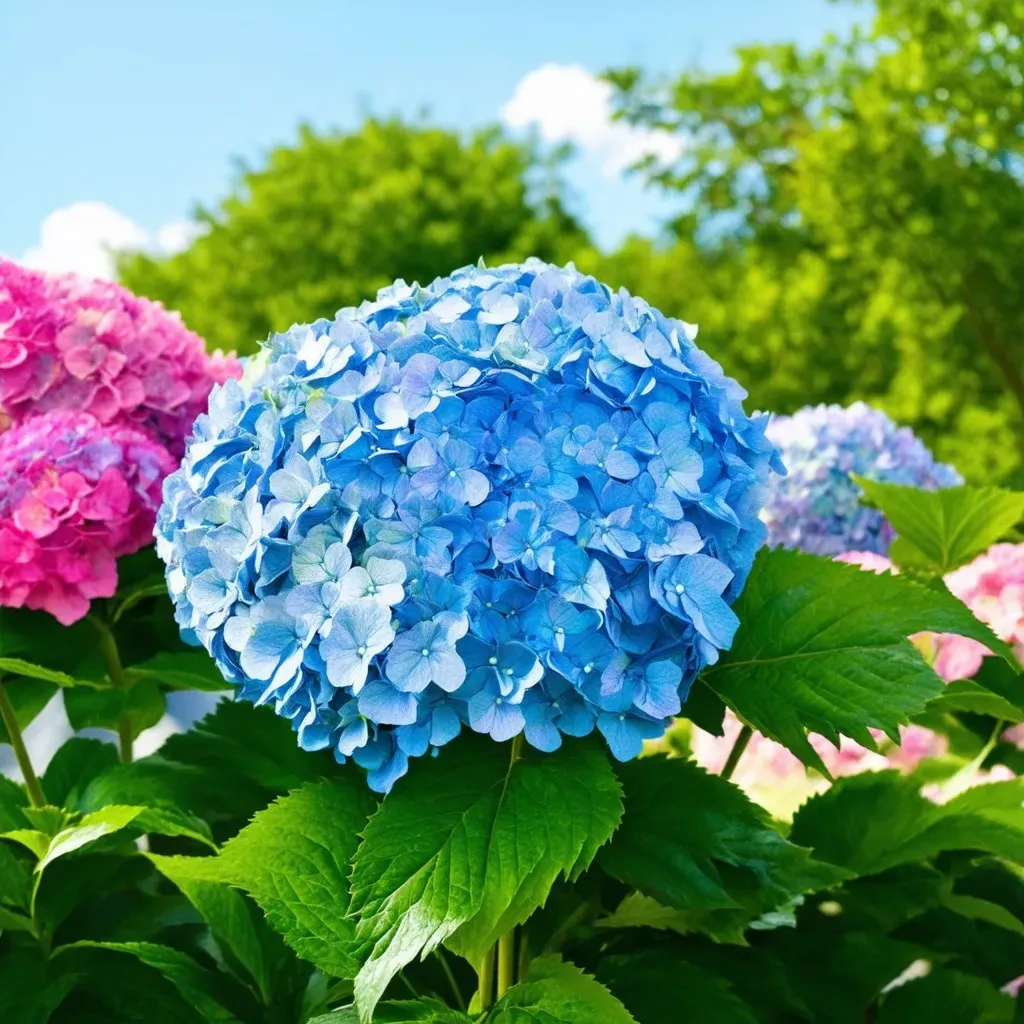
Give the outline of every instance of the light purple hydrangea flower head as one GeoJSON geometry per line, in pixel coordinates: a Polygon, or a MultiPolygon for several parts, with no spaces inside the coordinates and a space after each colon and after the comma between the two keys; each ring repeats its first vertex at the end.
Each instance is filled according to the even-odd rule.
{"type": "Polygon", "coordinates": [[[880,512],[861,503],[861,491],[850,474],[874,480],[931,490],[963,483],[955,468],[936,461],[926,446],[906,427],[899,427],[886,414],[860,401],[847,407],[823,405],[805,407],[793,415],[772,417],[766,435],[779,448],[787,475],[773,477],[762,517],[768,528],[768,543],[828,557],[851,550],[887,553],[895,533],[880,512]]]}
{"type": "Polygon", "coordinates": [[[694,345],[694,328],[574,270],[531,260],[521,265],[465,268],[424,288],[397,283],[372,302],[270,339],[261,376],[249,385],[228,381],[198,421],[181,470],[169,478],[156,532],[180,626],[209,650],[243,699],[269,704],[294,722],[301,746],[352,758],[369,771],[369,785],[384,791],[406,770],[409,758],[443,746],[466,727],[500,741],[519,735],[542,751],[597,729],[617,758],[631,758],[677,714],[698,671],[730,644],[738,622],[731,608],[766,532],[758,517],[774,453],[761,420],[743,414],[743,391],[694,345]]]}

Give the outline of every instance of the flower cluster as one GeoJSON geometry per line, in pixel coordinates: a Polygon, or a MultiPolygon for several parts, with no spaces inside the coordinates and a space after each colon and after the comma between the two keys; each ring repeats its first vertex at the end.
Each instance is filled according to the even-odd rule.
{"type": "Polygon", "coordinates": [[[136,551],[150,542],[163,479],[175,466],[164,448],[132,428],[102,426],[90,414],[63,412],[33,418],[0,434],[0,605],[44,609],[66,625],[86,615],[91,598],[112,596],[116,588],[115,557],[136,551]]]}
{"type": "Polygon", "coordinates": [[[861,503],[861,491],[851,478],[851,473],[870,479],[931,490],[963,482],[954,469],[937,461],[909,428],[899,428],[883,413],[859,401],[845,408],[836,405],[807,407],[790,416],[774,417],[766,434],[780,448],[788,475],[774,480],[762,516],[768,527],[768,543],[828,557],[849,550],[887,552],[895,533],[880,512],[861,503]]]}
{"type": "Polygon", "coordinates": [[[204,409],[211,385],[240,375],[242,369],[234,356],[206,355],[203,340],[159,304],[135,296],[114,283],[67,276],[48,276],[0,259],[0,418],[18,423],[33,415],[61,409],[88,412],[100,423],[140,429],[169,450],[178,459],[194,419],[204,409]]]}
{"type": "Polygon", "coordinates": [[[406,770],[408,758],[449,742],[465,726],[501,741],[517,735],[542,751],[598,728],[618,758],[630,758],[678,712],[696,673],[730,645],[737,623],[730,604],[740,592],[765,531],[757,518],[774,454],[761,422],[743,414],[743,391],[693,344],[694,328],[574,270],[531,260],[522,265],[464,268],[424,289],[398,282],[362,306],[271,338],[263,374],[250,389],[230,381],[211,397],[209,415],[199,418],[181,470],[168,479],[156,532],[180,626],[205,646],[243,699],[271,703],[294,723],[303,748],[327,748],[368,768],[370,786],[384,791],[406,770]]]}

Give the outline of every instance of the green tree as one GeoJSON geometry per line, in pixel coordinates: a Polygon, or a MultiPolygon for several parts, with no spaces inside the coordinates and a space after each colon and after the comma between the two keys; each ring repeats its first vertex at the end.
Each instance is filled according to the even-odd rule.
{"type": "Polygon", "coordinates": [[[751,389],[754,405],[784,412],[811,401],[871,400],[919,431],[943,457],[974,479],[1021,477],[1024,459],[1024,216],[1024,2],[1012,0],[877,0],[872,22],[805,52],[790,44],[741,48],[735,69],[721,75],[688,71],[670,83],[651,81],[635,68],[612,72],[622,116],[638,124],[678,131],[689,140],[683,157],[671,166],[648,161],[639,170],[647,179],[686,197],[685,212],[670,224],[671,245],[661,247],[635,238],[609,260],[591,252],[581,260],[703,326],[705,346],[751,389]]]}
{"type": "Polygon", "coordinates": [[[211,345],[250,353],[270,331],[333,314],[342,306],[357,304],[398,277],[424,282],[483,257],[489,261],[524,258],[531,254],[562,261],[586,241],[585,233],[559,202],[557,173],[540,165],[532,149],[513,143],[492,129],[465,140],[445,129],[369,119],[356,134],[319,134],[302,127],[297,145],[274,149],[261,169],[245,168],[235,189],[217,208],[196,213],[204,231],[187,250],[167,258],[135,254],[122,257],[119,276],[128,287],[178,310],[211,345]]]}

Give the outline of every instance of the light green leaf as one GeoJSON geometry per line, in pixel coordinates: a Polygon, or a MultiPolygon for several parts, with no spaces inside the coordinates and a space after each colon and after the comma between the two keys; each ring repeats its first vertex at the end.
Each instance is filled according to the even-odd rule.
{"type": "Polygon", "coordinates": [[[919,567],[923,558],[935,573],[944,574],[966,563],[1004,537],[1024,516],[1024,493],[994,488],[955,487],[926,492],[916,488],[884,483],[856,477],[856,481],[872,504],[880,508],[896,531],[902,544],[907,545],[911,567],[919,567]]]}
{"type": "Polygon", "coordinates": [[[623,822],[610,843],[598,853],[598,863],[606,872],[658,900],[663,905],[686,911],[739,910],[735,923],[749,921],[803,893],[819,890],[842,881],[847,873],[813,859],[809,851],[784,839],[772,826],[766,813],[729,782],[711,775],[690,761],[654,756],[616,766],[624,787],[626,811],[623,822]]]}
{"type": "Polygon", "coordinates": [[[80,849],[86,845],[123,829],[137,819],[143,808],[113,805],[83,816],[79,821],[57,833],[51,840],[36,866],[35,870],[40,873],[54,860],[80,849]]]}
{"type": "Polygon", "coordinates": [[[600,983],[573,965],[554,957],[545,957],[533,962],[525,978],[496,1003],[488,1019],[488,1024],[581,1024],[587,1022],[606,1024],[639,1024],[624,1006],[600,983]]]}
{"type": "Polygon", "coordinates": [[[102,942],[82,941],[58,948],[54,956],[80,949],[96,949],[129,954],[163,974],[191,1006],[195,1007],[210,1024],[242,1024],[238,1017],[223,1005],[223,993],[226,988],[225,979],[201,967],[188,955],[174,948],[147,942],[102,942]]]}
{"type": "Polygon", "coordinates": [[[498,936],[543,904],[556,877],[577,878],[614,831],[622,812],[621,791],[605,754],[596,743],[577,741],[545,755],[527,747],[517,760],[510,761],[510,746],[467,735],[437,759],[422,765],[388,796],[371,819],[355,857],[352,878],[352,913],[359,919],[358,937],[368,942],[372,950],[355,981],[356,1003],[367,1020],[391,978],[415,957],[427,954],[443,942],[475,963],[498,936]]]}
{"type": "Polygon", "coordinates": [[[1005,907],[991,901],[972,896],[948,893],[944,895],[941,901],[943,906],[956,913],[973,920],[980,920],[1020,935],[1024,937],[1024,924],[1011,912],[1005,907]]]}
{"type": "Polygon", "coordinates": [[[920,1022],[930,1024],[1010,1024],[1014,1019],[1014,1001],[999,992],[984,979],[941,967],[923,978],[911,981],[894,989],[883,999],[877,1019],[878,1024],[906,1024],[920,1022]]]}
{"type": "Polygon", "coordinates": [[[46,855],[51,837],[43,832],[31,829],[17,829],[4,832],[0,837],[19,844],[29,850],[35,857],[37,861],[46,855]]]}
{"type": "Polygon", "coordinates": [[[597,921],[597,926],[611,929],[634,928],[649,928],[660,931],[670,931],[681,935],[698,934],[706,935],[716,942],[737,945],[747,945],[745,933],[752,922],[752,916],[741,909],[685,910],[664,906],[652,898],[638,892],[634,892],[625,897],[613,913],[597,921]]]}
{"type": "Polygon", "coordinates": [[[897,865],[928,859],[948,850],[981,850],[1019,863],[1024,861],[1024,780],[990,783],[969,790],[944,805],[934,805],[919,794],[919,784],[895,772],[866,773],[841,779],[826,792],[811,799],[796,813],[790,839],[814,849],[815,856],[860,874],[875,874],[897,865]]]}
{"type": "Polygon", "coordinates": [[[269,923],[295,952],[331,976],[353,978],[360,967],[355,922],[349,918],[348,877],[359,834],[375,804],[361,775],[351,771],[343,781],[325,781],[296,790],[256,815],[251,824],[226,844],[218,857],[186,858],[164,858],[161,870],[173,872],[176,878],[228,883],[247,891],[263,910],[269,923]]]}
{"type": "Polygon", "coordinates": [[[6,931],[23,931],[31,933],[33,929],[32,919],[25,915],[11,910],[0,905],[0,932],[6,931]]]}
{"type": "Polygon", "coordinates": [[[212,658],[202,649],[176,652],[162,652],[147,660],[133,665],[125,670],[126,678],[132,681],[147,680],[157,681],[175,689],[187,689],[211,692],[221,692],[231,688],[221,674],[212,658]]]}
{"type": "Polygon", "coordinates": [[[758,1024],[759,1018],[734,992],[727,981],[687,962],[683,952],[670,949],[640,950],[635,953],[602,957],[598,976],[634,1016],[638,1024],[665,1024],[670,1021],[689,1020],[711,1024],[758,1024]],[[685,1005],[685,1014],[681,1014],[680,1007],[685,1005]]]}
{"type": "Polygon", "coordinates": [[[272,996],[270,971],[252,913],[243,896],[225,883],[198,880],[190,876],[188,869],[191,859],[148,854],[149,859],[163,875],[176,885],[209,924],[215,938],[231,952],[253,979],[265,1003],[269,1003],[272,996]]]}
{"type": "Polygon", "coordinates": [[[1008,722],[1016,723],[1024,720],[1024,709],[1012,703],[1004,697],[973,680],[956,680],[948,684],[937,697],[933,698],[928,704],[926,713],[934,712],[961,711],[987,715],[1008,722]]]}
{"type": "Polygon", "coordinates": [[[927,587],[903,577],[862,571],[857,567],[781,549],[760,551],[745,589],[735,607],[741,623],[732,648],[700,677],[748,724],[791,749],[802,761],[827,775],[825,765],[806,739],[808,731],[819,733],[836,743],[841,733],[874,750],[876,745],[870,729],[879,729],[898,742],[898,727],[917,715],[941,692],[943,684],[905,637],[920,631],[958,633],[978,640],[1016,666],[1013,652],[948,591],[927,587]]]}
{"type": "MultiPolygon", "coordinates": [[[[0,657],[0,675],[5,674],[25,677],[51,683],[61,687],[73,687],[79,685],[79,681],[67,674],[56,670],[47,668],[19,658],[5,657],[0,657]]],[[[92,683],[87,685],[96,686],[92,683]]]]}

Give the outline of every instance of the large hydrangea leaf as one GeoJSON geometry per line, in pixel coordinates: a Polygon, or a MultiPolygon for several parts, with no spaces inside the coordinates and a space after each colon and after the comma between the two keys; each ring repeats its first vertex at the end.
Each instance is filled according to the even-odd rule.
{"type": "Polygon", "coordinates": [[[701,677],[746,723],[792,750],[803,762],[827,774],[825,766],[807,740],[808,731],[818,733],[837,743],[841,733],[875,750],[871,729],[880,729],[898,743],[898,729],[942,691],[942,682],[906,638],[921,631],[956,633],[979,641],[1014,664],[1013,652],[947,590],[920,585],[903,577],[865,572],[855,567],[791,551],[761,551],[736,610],[742,623],[732,649],[701,677]]]}
{"type": "Polygon", "coordinates": [[[475,963],[504,931],[525,919],[544,901],[558,875],[574,878],[585,869],[616,827],[622,814],[621,789],[604,754],[592,743],[573,743],[550,755],[525,750],[522,757],[510,762],[509,747],[478,740],[461,742],[436,761],[427,763],[384,801],[371,820],[356,855],[352,876],[352,913],[359,918],[358,936],[373,948],[355,982],[356,1000],[366,1021],[394,974],[418,955],[425,954],[443,942],[475,963]]]}

